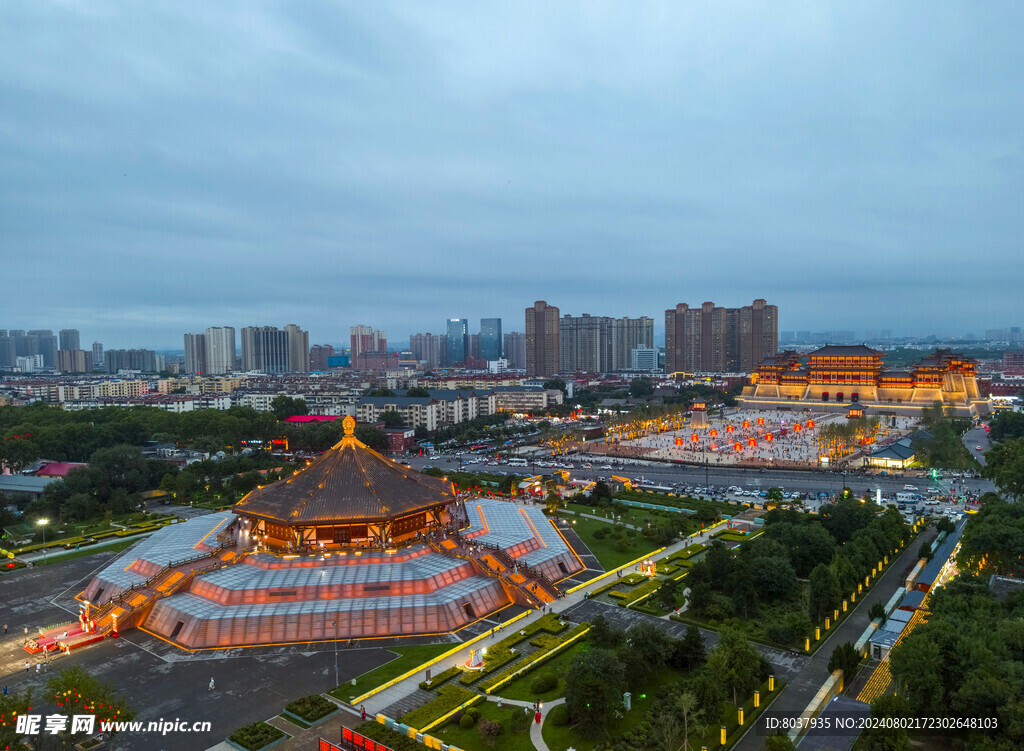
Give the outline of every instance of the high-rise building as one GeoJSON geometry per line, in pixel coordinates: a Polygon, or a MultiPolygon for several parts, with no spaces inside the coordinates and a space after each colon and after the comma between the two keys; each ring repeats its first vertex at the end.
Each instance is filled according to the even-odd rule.
{"type": "Polygon", "coordinates": [[[469,332],[468,319],[447,319],[447,364],[451,366],[464,363],[469,352],[469,332]]]}
{"type": "Polygon", "coordinates": [[[506,367],[510,369],[520,370],[524,370],[526,366],[525,334],[521,332],[509,332],[503,335],[503,342],[504,358],[507,363],[506,367]]]}
{"type": "Polygon", "coordinates": [[[43,368],[52,368],[56,367],[56,363],[58,347],[58,338],[53,334],[52,330],[30,330],[26,339],[31,340],[30,347],[34,350],[26,354],[41,354],[43,357],[43,368]]]}
{"type": "Polygon", "coordinates": [[[525,309],[525,351],[527,376],[544,376],[556,374],[559,370],[559,355],[560,351],[559,332],[559,309],[554,306],[548,306],[545,301],[536,301],[533,306],[525,309]]]}
{"type": "Polygon", "coordinates": [[[495,361],[503,357],[502,323],[500,318],[482,318],[479,337],[480,349],[479,358],[488,361],[495,361]]]}
{"type": "Polygon", "coordinates": [[[608,317],[584,314],[576,317],[569,315],[562,316],[559,327],[560,353],[559,359],[561,372],[611,372],[632,369],[632,351],[637,348],[648,349],[653,348],[653,319],[648,317],[615,319],[608,317]]]}
{"type": "Polygon", "coordinates": [[[235,371],[237,353],[236,346],[235,329],[231,327],[210,327],[205,330],[206,350],[206,361],[207,373],[211,375],[219,375],[235,371]]]}
{"type": "Polygon", "coordinates": [[[279,375],[289,371],[289,345],[287,333],[272,326],[246,327],[241,329],[241,354],[243,371],[260,371],[270,374],[279,375]]]}
{"type": "Polygon", "coordinates": [[[365,352],[373,353],[387,351],[387,339],[386,332],[372,329],[372,327],[364,325],[350,327],[350,360],[353,367],[357,367],[361,354],[365,352]]]}
{"type": "Polygon", "coordinates": [[[82,350],[68,350],[60,349],[58,353],[57,369],[63,373],[87,373],[92,371],[93,366],[92,357],[92,353],[82,350]]]}
{"type": "Polygon", "coordinates": [[[80,350],[80,334],[78,329],[64,329],[59,332],[59,350],[80,350]]]}
{"type": "Polygon", "coordinates": [[[309,372],[309,333],[294,324],[289,324],[284,327],[288,343],[288,372],[298,373],[309,372]]]}
{"type": "Polygon", "coordinates": [[[636,348],[631,351],[631,370],[654,371],[658,370],[658,351],[653,348],[636,348]]]}
{"type": "Polygon", "coordinates": [[[699,308],[692,309],[684,302],[665,312],[666,330],[665,348],[666,354],[666,372],[688,371],[719,372],[752,371],[766,358],[775,354],[778,347],[777,306],[767,304],[764,299],[756,299],[752,305],[739,308],[721,308],[708,301],[699,308]]]}
{"type": "Polygon", "coordinates": [[[612,320],[612,345],[611,362],[612,370],[625,370],[633,367],[632,352],[636,349],[650,350],[654,348],[654,323],[652,318],[645,316],[637,318],[624,317],[612,320]]]}
{"type": "Polygon", "coordinates": [[[5,331],[0,334],[0,368],[11,368],[15,367],[17,355],[15,342],[15,338],[5,331]]]}
{"type": "Polygon", "coordinates": [[[116,373],[120,371],[137,371],[149,373],[155,373],[162,371],[161,362],[164,356],[158,356],[154,351],[145,349],[133,349],[129,350],[117,349],[112,349],[105,352],[105,363],[106,371],[110,373],[116,373]]]}
{"type": "Polygon", "coordinates": [[[184,338],[184,365],[185,373],[192,375],[204,375],[208,374],[206,335],[201,333],[185,333],[184,338]]]}
{"type": "Polygon", "coordinates": [[[313,345],[309,353],[309,369],[314,372],[326,370],[330,367],[327,359],[332,357],[336,354],[332,345],[313,345]]]}
{"type": "Polygon", "coordinates": [[[612,371],[611,362],[612,339],[611,318],[586,314],[575,316],[566,314],[559,321],[559,372],[570,373],[579,371],[593,373],[608,372],[612,371]]]}
{"type": "Polygon", "coordinates": [[[104,353],[103,344],[95,340],[92,344],[92,350],[93,366],[96,367],[104,363],[104,353]]]}
{"type": "Polygon", "coordinates": [[[427,369],[434,369],[442,366],[446,356],[447,337],[443,335],[436,335],[429,333],[415,334],[410,337],[410,349],[417,360],[424,363],[427,369]]]}

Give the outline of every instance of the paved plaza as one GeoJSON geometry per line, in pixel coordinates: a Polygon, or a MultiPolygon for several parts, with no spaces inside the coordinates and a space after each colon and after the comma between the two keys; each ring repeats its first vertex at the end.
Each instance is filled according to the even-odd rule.
{"type": "MultiPolygon", "coordinates": [[[[848,422],[846,416],[840,413],[817,413],[809,411],[753,410],[726,410],[723,416],[708,416],[706,426],[693,427],[689,422],[684,428],[630,439],[609,447],[611,455],[625,454],[663,461],[677,461],[721,467],[753,466],[780,469],[794,469],[817,467],[822,453],[815,440],[821,429],[828,424],[848,422]],[[813,427],[808,427],[808,421],[813,421],[813,427]]],[[[883,417],[876,445],[903,435],[916,423],[914,417],[883,417]]]]}

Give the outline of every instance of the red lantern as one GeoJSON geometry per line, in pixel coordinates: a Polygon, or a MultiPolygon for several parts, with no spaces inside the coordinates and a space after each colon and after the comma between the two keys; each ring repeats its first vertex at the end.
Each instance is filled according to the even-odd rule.
{"type": "Polygon", "coordinates": [[[751,447],[755,447],[757,444],[757,440],[752,437],[748,439],[748,445],[751,447]]]}
{"type": "Polygon", "coordinates": [[[808,420],[807,423],[807,427],[810,429],[814,428],[815,425],[813,420],[808,420]]]}
{"type": "Polygon", "coordinates": [[[742,451],[743,445],[739,442],[735,442],[734,447],[735,451],[739,452],[742,451]]]}
{"type": "Polygon", "coordinates": [[[798,423],[794,425],[794,429],[796,432],[800,432],[802,430],[802,426],[798,423]]]}
{"type": "Polygon", "coordinates": [[[682,446],[684,442],[682,438],[677,436],[674,441],[676,446],[682,446]]]}
{"type": "Polygon", "coordinates": [[[764,421],[765,422],[763,417],[758,417],[757,420],[757,424],[760,425],[764,425],[764,421]]]}
{"type": "Polygon", "coordinates": [[[717,429],[712,428],[710,431],[710,436],[713,438],[718,436],[718,432],[717,429]]]}
{"type": "Polygon", "coordinates": [[[750,428],[750,424],[749,420],[744,420],[742,424],[743,429],[748,429],[750,428]]]}
{"type": "Polygon", "coordinates": [[[696,443],[699,441],[699,437],[697,433],[693,433],[691,436],[691,442],[696,443]]]}
{"type": "Polygon", "coordinates": [[[730,425],[727,425],[726,430],[727,433],[731,433],[734,432],[734,427],[730,425]]]}
{"type": "Polygon", "coordinates": [[[765,437],[768,442],[774,441],[773,440],[774,436],[771,432],[767,433],[765,437]]]}

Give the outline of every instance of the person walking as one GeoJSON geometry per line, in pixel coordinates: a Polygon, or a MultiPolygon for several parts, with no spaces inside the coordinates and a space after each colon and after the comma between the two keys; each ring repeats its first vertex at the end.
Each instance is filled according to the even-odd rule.
{"type": "Polygon", "coordinates": [[[211,676],[209,683],[208,690],[210,691],[214,690],[215,684],[214,678],[212,677],[211,676]]]}
{"type": "Polygon", "coordinates": [[[8,633],[8,624],[5,623],[4,626],[4,635],[6,636],[8,633]]]}
{"type": "Polygon", "coordinates": [[[27,660],[25,664],[25,670],[27,674],[30,670],[30,664],[27,660]]]}

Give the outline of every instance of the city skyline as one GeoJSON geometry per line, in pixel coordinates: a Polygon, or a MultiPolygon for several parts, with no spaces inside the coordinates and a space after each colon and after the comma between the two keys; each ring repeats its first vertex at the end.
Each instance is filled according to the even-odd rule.
{"type": "Polygon", "coordinates": [[[74,326],[111,348],[179,347],[182,332],[296,320],[315,342],[343,341],[346,326],[369,320],[399,341],[455,316],[515,321],[529,300],[550,299],[566,312],[653,317],[680,299],[734,306],[760,295],[780,305],[779,330],[905,327],[904,331],[962,333],[1018,324],[1024,317],[1017,246],[1024,224],[1019,198],[1024,108],[1018,80],[1020,4],[945,4],[929,9],[925,23],[916,7],[882,4],[772,7],[540,5],[525,15],[513,7],[399,3],[317,8],[158,2],[136,9],[39,3],[3,4],[0,27],[40,31],[10,35],[0,47],[0,149],[7,157],[0,193],[0,248],[6,264],[5,327],[74,326]]]}

